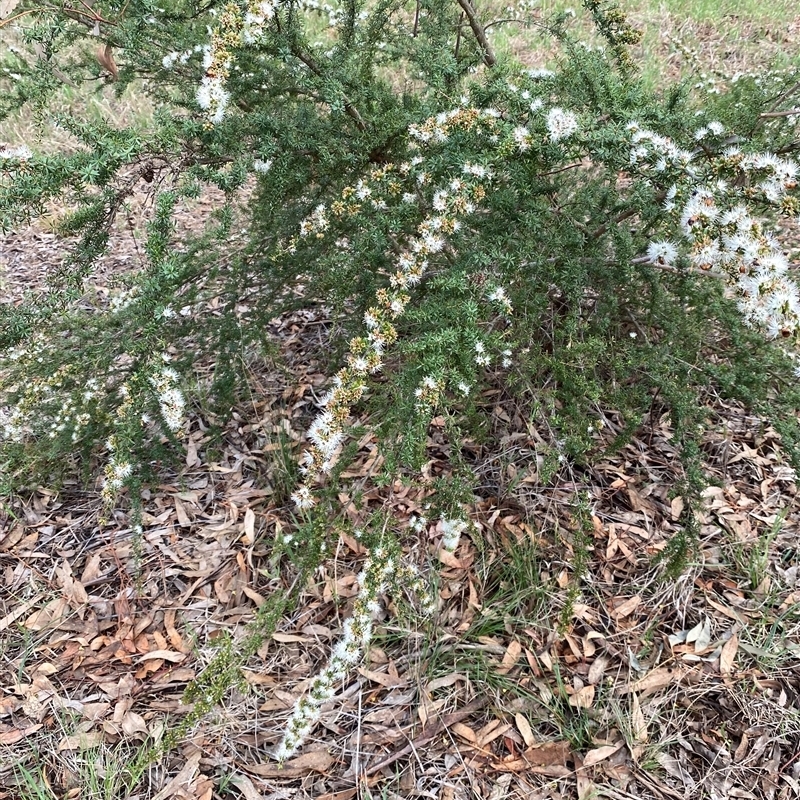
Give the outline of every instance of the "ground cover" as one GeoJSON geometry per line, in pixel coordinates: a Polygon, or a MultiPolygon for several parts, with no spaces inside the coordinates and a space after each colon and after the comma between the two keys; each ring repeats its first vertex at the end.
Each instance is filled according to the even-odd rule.
{"type": "MultiPolygon", "coordinates": [[[[0,603],[0,797],[312,797],[316,798],[387,797],[792,797],[800,793],[800,675],[800,532],[795,475],[783,459],[777,433],[746,410],[709,393],[706,403],[716,423],[704,442],[704,464],[717,483],[708,489],[696,547],[670,577],[659,562],[682,529],[683,497],[669,490],[683,478],[668,423],[657,404],[626,445],[588,470],[552,463],[546,437],[506,395],[499,380],[480,398],[491,422],[490,436],[463,446],[478,482],[471,516],[479,527],[450,555],[433,550],[438,531],[426,526],[417,535],[416,560],[439,577],[437,618],[424,617],[404,596],[391,597],[367,660],[341,688],[303,754],[280,766],[268,758],[294,702],[323,663],[348,611],[365,552],[357,540],[345,537],[335,557],[300,586],[273,556],[273,542],[281,536],[301,440],[328,378],[322,367],[331,324],[322,309],[274,319],[268,334],[279,352],[274,359],[246,357],[253,397],[222,420],[195,413],[181,470],[168,469],[147,494],[144,534],[135,538],[124,510],[104,521],[98,489],[75,484],[35,487],[0,510],[0,559],[4,591],[0,603]],[[295,588],[299,601],[242,666],[241,679],[158,760],[136,760],[202,706],[202,696],[183,703],[185,689],[232,647],[241,648],[247,628],[295,588]]],[[[366,508],[387,510],[402,521],[424,513],[426,493],[412,486],[377,487],[372,479],[379,465],[375,442],[366,432],[347,475],[353,488],[340,498],[355,523],[366,508]]],[[[46,227],[12,233],[3,240],[5,297],[11,302],[59,262],[64,244],[46,227]]],[[[105,269],[108,281],[137,261],[136,243],[122,219],[105,269]]],[[[435,476],[450,469],[444,419],[430,426],[426,475],[435,476]]],[[[619,427],[614,408],[598,408],[597,447],[610,442],[619,427]]],[[[730,48],[719,33],[696,27],[701,58],[730,48]]],[[[187,229],[198,228],[216,203],[208,196],[179,217],[187,229]]]]}

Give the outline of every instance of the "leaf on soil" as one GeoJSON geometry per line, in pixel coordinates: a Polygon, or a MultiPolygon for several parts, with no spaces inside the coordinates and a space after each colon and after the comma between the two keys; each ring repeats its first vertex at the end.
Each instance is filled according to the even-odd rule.
{"type": "Polygon", "coordinates": [[[7,745],[11,745],[36,732],[44,726],[41,722],[22,729],[18,728],[14,728],[0,733],[0,744],[7,745]]]}
{"type": "Polygon", "coordinates": [[[615,609],[609,613],[611,617],[618,620],[622,619],[632,614],[642,601],[641,595],[635,595],[614,608],[615,609]]]}
{"type": "Polygon", "coordinates": [[[265,800],[265,796],[257,790],[250,778],[245,775],[240,774],[232,777],[230,781],[242,794],[246,800],[265,800]]]}
{"type": "Polygon", "coordinates": [[[735,631],[728,641],[723,645],[720,656],[720,674],[725,678],[730,678],[733,673],[735,660],[739,645],[739,639],[738,635],[735,631]]]}
{"type": "Polygon", "coordinates": [[[531,747],[534,745],[535,741],[530,724],[524,714],[517,712],[515,715],[515,723],[522,737],[526,747],[531,747]]]}
{"type": "Polygon", "coordinates": [[[588,709],[591,708],[594,700],[596,690],[594,685],[589,684],[578,690],[573,694],[569,696],[569,705],[578,708],[588,709]]]}
{"type": "Polygon", "coordinates": [[[186,659],[186,655],[187,654],[168,650],[154,650],[141,656],[138,660],[140,662],[156,659],[168,661],[174,663],[178,663],[186,659]]]}
{"type": "Polygon", "coordinates": [[[595,659],[590,666],[587,678],[587,682],[593,685],[597,685],[602,681],[608,661],[606,657],[601,655],[596,658],[595,659]]]}
{"type": "Polygon", "coordinates": [[[98,730],[91,730],[64,737],[59,743],[57,747],[58,752],[69,750],[84,750],[96,748],[103,743],[104,737],[103,732],[98,730]]]}
{"type": "Polygon", "coordinates": [[[180,789],[187,786],[192,782],[199,767],[199,763],[202,755],[199,751],[192,754],[176,776],[173,777],[151,800],[170,800],[175,797],[180,789]]]}
{"type": "Polygon", "coordinates": [[[506,674],[517,664],[522,652],[522,646],[516,639],[511,641],[502,659],[501,666],[496,669],[498,674],[506,674]]]}
{"type": "Polygon", "coordinates": [[[653,670],[641,678],[637,680],[620,687],[617,691],[621,694],[625,694],[631,692],[636,692],[641,696],[645,696],[657,690],[665,687],[675,682],[679,682],[683,676],[683,672],[675,668],[669,667],[661,667],[653,670]]]}
{"type": "Polygon", "coordinates": [[[615,745],[606,745],[595,748],[587,752],[583,759],[583,767],[587,769],[615,754],[623,745],[622,741],[615,745]]]}
{"type": "Polygon", "coordinates": [[[20,0],[0,0],[0,19],[4,19],[10,15],[18,4],[20,0]]]}
{"type": "Polygon", "coordinates": [[[649,737],[647,722],[642,711],[638,697],[634,691],[631,696],[631,731],[634,741],[642,744],[647,742],[649,737]]]}
{"type": "Polygon", "coordinates": [[[311,772],[326,773],[336,761],[326,750],[316,750],[304,754],[280,764],[265,764],[243,765],[243,768],[250,772],[263,777],[280,778],[295,778],[302,777],[311,772]]]}

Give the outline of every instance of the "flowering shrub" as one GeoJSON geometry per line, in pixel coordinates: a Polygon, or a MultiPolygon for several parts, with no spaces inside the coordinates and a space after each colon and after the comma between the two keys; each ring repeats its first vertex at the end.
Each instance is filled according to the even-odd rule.
{"type": "MultiPolygon", "coordinates": [[[[1,310],[0,427],[6,488],[24,486],[33,468],[48,475],[78,448],[85,463],[102,464],[105,503],[129,503],[136,518],[140,487],[159,447],[178,444],[184,431],[191,360],[204,352],[216,359],[212,397],[226,403],[243,381],[234,353],[259,347],[265,322],[303,303],[325,303],[346,336],[331,348],[330,385],[308,427],[299,480],[286,506],[285,551],[297,560],[325,552],[309,530],[336,530],[337,494],[353,416],[374,412],[388,481],[414,476],[424,462],[427,431],[434,416],[443,415],[457,466],[460,439],[480,428],[481,389],[499,383],[521,400],[533,425],[545,422],[557,461],[591,459],[598,414],[611,407],[624,416],[628,435],[656,403],[673,418],[686,468],[685,495],[698,497],[703,480],[697,469],[703,391],[712,386],[770,416],[797,457],[799,289],[774,223],[797,214],[795,74],[784,73],[764,91],[739,79],[728,92],[675,86],[656,96],[639,80],[630,51],[638,36],[611,2],[583,0],[604,46],[587,46],[572,35],[569,16],[554,18],[547,28],[563,49],[557,71],[529,68],[495,55],[484,18],[468,0],[427,0],[414,9],[395,2],[329,5],[290,0],[212,4],[204,10],[173,0],[160,10],[141,0],[46,10],[23,0],[2,24],[17,26],[22,45],[2,55],[0,115],[58,92],[61,73],[78,82],[103,76],[121,92],[134,83],[156,106],[151,128],[136,131],[56,113],[51,117],[77,141],[73,149],[46,155],[22,143],[0,149],[0,225],[7,230],[40,214],[56,198],[70,207],[60,228],[78,239],[47,294],[1,310]],[[136,192],[153,194],[153,212],[143,236],[145,260],[111,302],[86,310],[85,291],[116,214],[136,192]],[[210,229],[180,252],[171,222],[179,199],[196,196],[203,185],[217,186],[227,198],[210,229]],[[250,181],[254,186],[247,238],[234,238],[234,197],[250,181]],[[82,50],[86,38],[102,41],[101,57],[82,50]],[[202,313],[213,297],[217,314],[202,313]]],[[[469,483],[459,478],[433,485],[432,519],[393,520],[372,547],[353,614],[329,663],[296,706],[277,757],[295,752],[338,683],[368,644],[381,593],[399,576],[421,592],[425,583],[400,556],[404,529],[438,535],[440,547],[453,551],[468,530],[469,483]]]]}

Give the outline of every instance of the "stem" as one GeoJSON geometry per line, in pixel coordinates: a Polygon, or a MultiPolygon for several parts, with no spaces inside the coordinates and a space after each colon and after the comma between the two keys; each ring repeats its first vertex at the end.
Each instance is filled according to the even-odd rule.
{"type": "MultiPolygon", "coordinates": [[[[354,121],[359,130],[365,131],[367,127],[366,124],[358,111],[345,94],[343,96],[345,111],[354,121]]],[[[296,48],[294,51],[295,56],[313,72],[318,77],[323,78],[323,73],[311,56],[296,48]]]]}
{"type": "Polygon", "coordinates": [[[496,57],[489,42],[484,29],[481,25],[477,18],[475,8],[471,5],[470,0],[457,0],[464,12],[469,22],[471,28],[476,39],[480,45],[483,51],[483,60],[487,67],[492,67],[496,65],[497,61],[496,57]]]}
{"type": "Polygon", "coordinates": [[[763,119],[770,118],[774,118],[798,115],[800,114],[800,108],[797,108],[784,111],[779,111],[765,112],[760,114],[759,117],[763,119]]]}

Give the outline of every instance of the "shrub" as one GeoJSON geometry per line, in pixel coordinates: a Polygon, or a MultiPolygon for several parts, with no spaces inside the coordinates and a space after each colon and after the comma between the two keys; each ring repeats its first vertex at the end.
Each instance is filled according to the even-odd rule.
{"type": "MultiPolygon", "coordinates": [[[[10,145],[0,152],[0,226],[7,230],[42,214],[54,203],[67,207],[59,228],[76,242],[47,292],[2,309],[2,463],[7,490],[62,470],[102,465],[105,503],[128,502],[136,525],[140,487],[163,452],[180,447],[193,359],[210,356],[216,365],[209,401],[227,409],[245,381],[240,354],[262,351],[267,320],[296,307],[324,304],[338,325],[329,363],[333,378],[312,422],[282,546],[291,559],[319,558],[340,528],[337,493],[351,422],[357,413],[373,420],[385,456],[383,480],[412,479],[423,463],[431,418],[442,415],[453,454],[453,478],[435,482],[431,512],[447,549],[470,527],[465,510],[472,493],[460,455],[461,441],[482,431],[481,389],[492,382],[519,399],[534,424],[547,423],[553,460],[589,461],[604,408],[621,414],[621,442],[654,410],[671,415],[685,464],[687,496],[700,496],[698,445],[709,386],[771,417],[797,463],[797,341],[800,304],[791,266],[771,225],[798,212],[795,117],[785,108],[797,86],[796,73],[739,79],[717,94],[679,82],[654,92],[638,75],[630,50],[639,37],[613,3],[583,0],[599,36],[589,45],[576,37],[567,14],[551,19],[543,29],[561,46],[555,70],[531,69],[493,51],[484,17],[468,0],[325,4],[308,2],[194,3],[171,0],[160,9],[145,0],[46,10],[22,0],[2,24],[16,27],[21,44],[2,55],[3,116],[28,106],[70,134],[75,146],[48,154],[10,145]],[[152,215],[142,234],[144,257],[109,302],[87,301],[94,265],[107,246],[110,226],[131,194],[152,195],[152,215]],[[63,82],[145,92],[156,108],[147,128],[122,127],[47,110],[63,82]],[[215,185],[225,196],[207,233],[177,249],[173,218],[177,202],[215,185]],[[251,184],[247,237],[237,239],[237,195],[251,184]]],[[[297,710],[278,755],[294,752],[339,673],[355,662],[368,639],[379,593],[398,573],[422,589],[422,582],[398,562],[405,521],[383,520],[363,536],[372,553],[344,642],[297,710]]]]}

